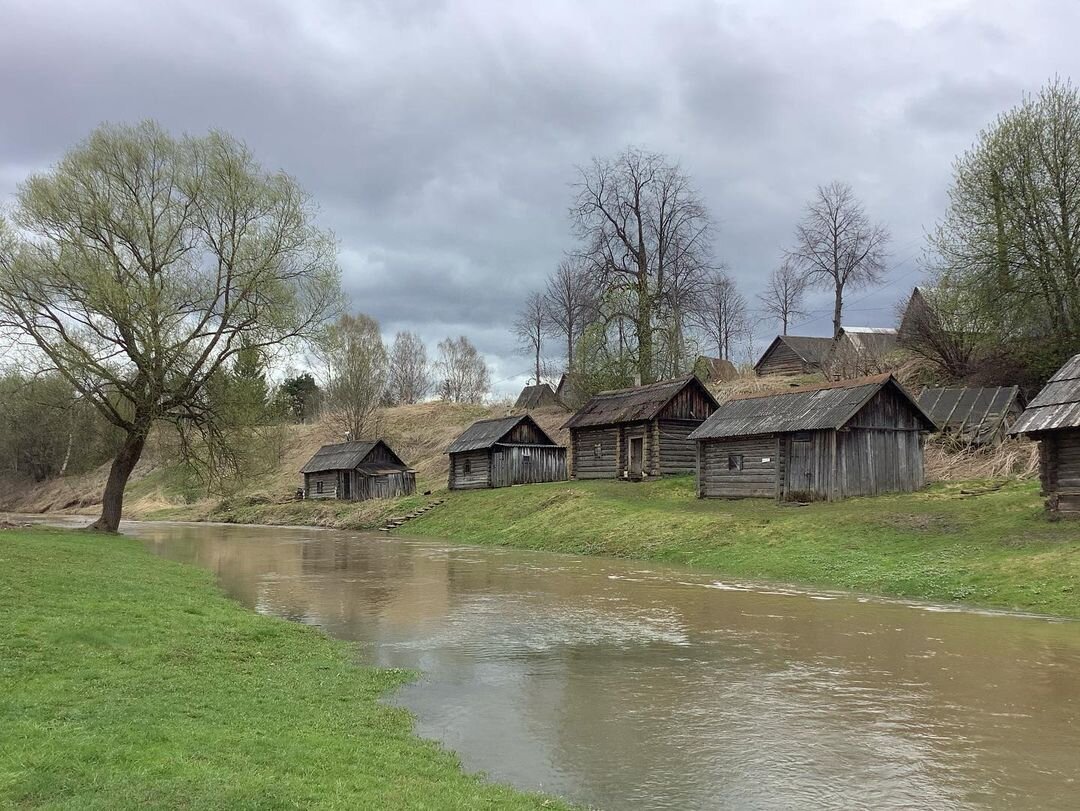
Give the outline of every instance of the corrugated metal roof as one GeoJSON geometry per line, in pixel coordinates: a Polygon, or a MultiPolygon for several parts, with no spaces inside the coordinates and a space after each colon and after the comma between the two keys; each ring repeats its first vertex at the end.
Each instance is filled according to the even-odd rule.
{"type": "Polygon", "coordinates": [[[833,343],[833,339],[820,337],[783,335],[777,336],[754,365],[755,370],[764,362],[774,349],[777,343],[784,343],[797,355],[806,362],[820,367],[826,360],[833,343]]]}
{"type": "Polygon", "coordinates": [[[684,377],[631,388],[600,392],[587,401],[579,411],[565,423],[564,428],[574,428],[653,420],[667,404],[688,385],[697,385],[713,403],[714,398],[695,376],[691,375],[684,377]]]}
{"type": "Polygon", "coordinates": [[[556,444],[531,417],[526,414],[511,416],[477,421],[467,428],[447,449],[447,453],[455,453],[489,448],[499,443],[501,439],[521,422],[528,421],[552,445],[556,444]]]}
{"type": "Polygon", "coordinates": [[[971,445],[980,445],[992,441],[998,434],[1003,424],[1011,414],[1019,411],[1022,406],[1019,400],[1019,387],[953,387],[925,389],[919,396],[918,401],[920,406],[942,430],[947,430],[959,436],[971,445]]]}
{"type": "Polygon", "coordinates": [[[1034,399],[1030,402],[1010,433],[1017,434],[1063,429],[1080,428],[1080,354],[1072,357],[1050,380],[1034,399]]]}
{"type": "Polygon", "coordinates": [[[349,442],[325,445],[321,447],[301,469],[300,473],[311,473],[332,470],[348,470],[353,469],[360,465],[380,441],[394,457],[400,459],[394,451],[383,440],[356,440],[349,442]]]}
{"type": "Polygon", "coordinates": [[[690,439],[715,439],[810,430],[838,429],[846,423],[879,391],[886,385],[893,385],[910,402],[912,407],[925,421],[928,429],[933,429],[933,422],[918,406],[916,402],[889,373],[826,384],[803,387],[774,394],[744,396],[732,399],[721,405],[706,422],[690,434],[690,439]]]}

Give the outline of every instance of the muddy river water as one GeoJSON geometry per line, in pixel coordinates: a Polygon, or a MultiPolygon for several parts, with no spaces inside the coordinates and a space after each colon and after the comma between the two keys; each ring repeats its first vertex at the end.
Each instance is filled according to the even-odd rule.
{"type": "Polygon", "coordinates": [[[166,524],[131,524],[124,527],[159,555],[211,569],[231,596],[257,611],[320,627],[334,637],[361,642],[368,664],[417,669],[423,676],[388,699],[416,714],[418,732],[456,750],[467,768],[525,789],[538,789],[603,809],[786,808],[1079,808],[1080,804],[1080,623],[722,582],[709,574],[658,565],[454,545],[335,531],[166,524]]]}

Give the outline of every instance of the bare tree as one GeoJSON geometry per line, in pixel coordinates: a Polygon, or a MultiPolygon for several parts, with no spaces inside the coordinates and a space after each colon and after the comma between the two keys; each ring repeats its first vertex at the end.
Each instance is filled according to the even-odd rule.
{"type": "Polygon", "coordinates": [[[571,212],[582,244],[582,254],[591,275],[605,293],[615,290],[625,293],[626,309],[611,317],[625,318],[632,324],[636,346],[638,373],[643,383],[655,380],[654,333],[657,317],[681,279],[684,290],[690,278],[708,268],[710,222],[703,203],[691,187],[689,178],[663,156],[631,148],[611,160],[594,159],[590,167],[582,170],[571,212]]]}
{"type": "Polygon", "coordinates": [[[521,352],[534,360],[534,383],[540,384],[543,373],[543,352],[544,338],[550,331],[548,312],[543,296],[537,292],[532,292],[528,296],[513,325],[513,330],[521,352]]]}
{"type": "Polygon", "coordinates": [[[452,402],[473,403],[481,403],[491,389],[490,374],[486,363],[474,345],[464,335],[455,339],[449,337],[438,343],[439,358],[436,362],[436,367],[439,378],[438,391],[441,398],[452,402]]]}
{"type": "Polygon", "coordinates": [[[583,333],[595,307],[593,292],[589,277],[581,259],[563,259],[549,278],[544,297],[549,334],[565,341],[566,353],[565,371],[573,370],[576,343],[583,333]]]}
{"type": "Polygon", "coordinates": [[[819,187],[815,197],[807,206],[805,214],[796,231],[796,244],[787,257],[802,273],[808,284],[832,290],[834,294],[833,326],[835,339],[840,337],[845,292],[879,283],[885,274],[885,251],[890,235],[885,226],[872,223],[849,185],[841,182],[835,182],[819,187]]]}
{"type": "Polygon", "coordinates": [[[749,323],[745,299],[738,291],[733,279],[726,272],[717,270],[710,273],[703,285],[690,313],[691,321],[701,332],[708,344],[715,348],[720,358],[730,360],[733,354],[732,347],[737,340],[743,338],[749,332],[749,323]]]}
{"type": "Polygon", "coordinates": [[[327,329],[316,345],[316,353],[322,363],[325,380],[326,401],[331,415],[343,434],[354,440],[363,436],[372,429],[374,414],[383,401],[387,382],[388,358],[377,320],[363,314],[354,316],[345,314],[327,329]]]}
{"type": "Polygon", "coordinates": [[[102,127],[60,160],[48,173],[33,176],[19,187],[14,219],[20,234],[4,236],[0,221],[0,330],[20,337],[23,351],[45,370],[54,369],[124,435],[107,478],[96,529],[115,531],[120,520],[126,483],[142,454],[152,425],[161,421],[211,437],[220,435],[220,421],[205,387],[243,349],[259,351],[311,336],[339,306],[340,292],[333,237],[315,228],[308,198],[288,175],[264,172],[244,145],[219,131],[204,137],[173,137],[151,122],[135,126],[102,127]]]}
{"type": "Polygon", "coordinates": [[[395,337],[390,354],[389,366],[388,399],[393,404],[410,404],[419,402],[431,391],[432,383],[426,348],[420,336],[413,332],[401,331],[395,337]]]}
{"type": "Polygon", "coordinates": [[[802,306],[807,284],[806,277],[798,271],[790,260],[786,259],[771,273],[768,285],[764,293],[758,296],[765,311],[780,321],[783,335],[787,335],[790,324],[793,318],[804,314],[802,306]]]}

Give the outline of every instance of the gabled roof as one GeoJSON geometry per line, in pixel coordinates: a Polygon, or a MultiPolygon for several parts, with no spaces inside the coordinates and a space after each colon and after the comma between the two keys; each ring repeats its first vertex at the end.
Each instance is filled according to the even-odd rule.
{"type": "Polygon", "coordinates": [[[690,434],[690,439],[714,439],[811,430],[839,429],[849,421],[884,387],[891,386],[906,399],[923,422],[927,430],[936,430],[934,423],[919,407],[917,403],[890,373],[873,376],[797,388],[774,394],[750,395],[734,398],[721,405],[707,421],[690,434]]]}
{"type": "Polygon", "coordinates": [[[1010,433],[1014,434],[1029,433],[1052,430],[1080,428],[1080,354],[1072,357],[1050,380],[1047,384],[1028,405],[1010,433]]]}
{"type": "Polygon", "coordinates": [[[548,382],[524,387],[514,405],[514,409],[529,408],[538,408],[549,405],[558,405],[559,401],[548,382]]]}
{"type": "Polygon", "coordinates": [[[763,363],[779,344],[783,343],[792,351],[805,362],[820,367],[824,363],[833,344],[834,339],[808,336],[779,335],[773,341],[754,365],[755,370],[763,363]]]}
{"type": "Polygon", "coordinates": [[[841,326],[841,340],[849,344],[857,353],[864,353],[880,357],[896,350],[898,330],[890,328],[855,327],[841,326]]]}
{"type": "Polygon", "coordinates": [[[693,375],[636,387],[601,392],[590,398],[578,412],[565,423],[564,428],[575,428],[652,420],[681,392],[688,386],[696,386],[715,406],[716,400],[704,385],[693,375]]]}
{"type": "Polygon", "coordinates": [[[354,469],[361,465],[377,445],[381,444],[402,468],[406,467],[404,463],[386,442],[379,440],[359,440],[322,446],[301,469],[300,473],[312,473],[333,470],[349,470],[354,469]]]}
{"type": "Polygon", "coordinates": [[[725,382],[738,378],[738,370],[730,360],[700,355],[694,365],[694,370],[697,375],[703,371],[708,375],[708,382],[725,382]]]}
{"type": "Polygon", "coordinates": [[[507,434],[521,423],[526,422],[530,423],[541,436],[546,440],[546,444],[557,445],[527,413],[522,415],[480,420],[470,426],[447,448],[447,453],[456,453],[490,448],[498,444],[507,434]]]}
{"type": "Polygon", "coordinates": [[[941,430],[947,430],[956,434],[970,444],[979,445],[993,440],[1010,414],[1018,412],[1023,408],[1018,386],[1007,387],[966,387],[926,388],[918,397],[919,406],[931,417],[941,430]]]}

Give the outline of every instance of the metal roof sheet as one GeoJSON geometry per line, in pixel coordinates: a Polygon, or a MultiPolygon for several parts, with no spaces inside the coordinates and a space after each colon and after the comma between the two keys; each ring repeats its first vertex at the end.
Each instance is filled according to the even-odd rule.
{"type": "Polygon", "coordinates": [[[468,427],[447,449],[447,453],[455,453],[489,448],[499,443],[501,439],[521,422],[526,421],[532,424],[547,441],[551,445],[557,445],[527,413],[522,415],[480,420],[468,427]]]}
{"type": "Polygon", "coordinates": [[[879,391],[886,385],[892,385],[910,402],[912,407],[924,420],[928,428],[933,428],[933,422],[890,374],[874,376],[804,387],[774,394],[754,395],[735,398],[724,403],[700,426],[689,435],[691,439],[714,439],[809,430],[838,429],[846,423],[879,391]]]}
{"type": "Polygon", "coordinates": [[[381,441],[390,453],[401,462],[400,457],[382,440],[357,440],[349,442],[323,445],[300,470],[301,473],[312,473],[330,470],[344,470],[353,469],[360,465],[381,441]]]}
{"type": "Polygon", "coordinates": [[[1029,404],[1014,426],[1010,433],[1017,434],[1063,429],[1080,428],[1080,353],[1070,359],[1050,380],[1047,384],[1029,404]]]}
{"type": "Polygon", "coordinates": [[[600,392],[587,401],[578,412],[565,423],[564,428],[577,428],[631,422],[639,422],[654,419],[665,406],[688,385],[697,385],[714,404],[716,400],[694,375],[631,388],[600,392]]]}
{"type": "Polygon", "coordinates": [[[918,402],[920,406],[942,430],[947,430],[962,437],[966,441],[974,445],[984,444],[992,440],[1012,413],[1022,408],[1018,386],[1005,387],[961,387],[927,388],[919,395],[918,402]]]}

